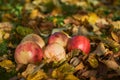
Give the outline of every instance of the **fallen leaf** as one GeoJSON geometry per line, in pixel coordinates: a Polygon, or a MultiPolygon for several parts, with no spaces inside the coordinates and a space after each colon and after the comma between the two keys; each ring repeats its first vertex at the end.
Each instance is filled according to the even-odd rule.
{"type": "Polygon", "coordinates": [[[25,78],[32,73],[34,69],[36,66],[37,65],[32,64],[28,64],[28,65],[25,71],[23,73],[22,71],[22,76],[25,78]]]}
{"type": "Polygon", "coordinates": [[[0,30],[0,43],[2,43],[3,39],[4,31],[2,30],[0,30]]]}
{"type": "Polygon", "coordinates": [[[94,24],[96,23],[99,18],[96,13],[89,13],[88,16],[88,22],[93,25],[94,24]]]}
{"type": "Polygon", "coordinates": [[[38,18],[39,10],[37,9],[33,9],[31,12],[30,17],[31,19],[35,19],[37,16],[38,18]]]}
{"type": "Polygon", "coordinates": [[[84,15],[77,14],[73,15],[73,18],[79,21],[85,22],[84,21],[89,19],[88,15],[84,15]]]}
{"type": "Polygon", "coordinates": [[[11,60],[6,60],[8,59],[4,60],[0,62],[0,66],[6,69],[7,72],[11,71],[13,67],[14,69],[15,67],[15,66],[11,60]]]}
{"type": "Polygon", "coordinates": [[[104,63],[108,66],[107,67],[114,70],[120,75],[120,66],[113,60],[104,60],[103,63],[104,63]]]}
{"type": "Polygon", "coordinates": [[[85,67],[83,63],[82,62],[76,66],[75,69],[76,71],[81,70],[85,67]]]}
{"type": "Polygon", "coordinates": [[[106,49],[104,43],[100,42],[97,46],[96,50],[92,53],[98,54],[96,55],[99,56],[104,55],[107,51],[109,49],[106,49]]]}
{"type": "Polygon", "coordinates": [[[64,80],[80,80],[72,74],[67,74],[69,75],[65,76],[64,80]]]}
{"type": "Polygon", "coordinates": [[[91,54],[88,59],[88,61],[91,67],[93,68],[97,68],[99,64],[98,61],[93,54],[91,54]]]}
{"type": "Polygon", "coordinates": [[[43,70],[39,70],[37,73],[28,75],[29,76],[25,79],[30,80],[47,80],[47,76],[45,72],[43,70]]]}
{"type": "Polygon", "coordinates": [[[9,22],[4,22],[0,23],[0,29],[6,31],[11,31],[13,27],[13,25],[9,22]]]}
{"type": "Polygon", "coordinates": [[[117,35],[112,31],[111,34],[112,38],[117,42],[119,42],[119,39],[117,35]]]}
{"type": "Polygon", "coordinates": [[[114,21],[110,23],[113,25],[113,31],[117,31],[120,30],[120,21],[114,21]]]}
{"type": "Polygon", "coordinates": [[[97,71],[95,70],[88,70],[85,72],[81,74],[83,75],[80,75],[88,78],[93,76],[93,77],[97,75],[97,71]]]}

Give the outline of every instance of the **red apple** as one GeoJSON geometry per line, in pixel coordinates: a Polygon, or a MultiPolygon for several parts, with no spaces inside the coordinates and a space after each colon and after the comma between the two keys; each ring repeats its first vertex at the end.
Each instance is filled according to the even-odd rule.
{"type": "Polygon", "coordinates": [[[73,37],[69,39],[67,47],[68,51],[75,50],[73,49],[78,49],[82,50],[85,54],[88,54],[90,51],[90,40],[84,36],[82,36],[76,35],[78,36],[73,36],[73,37]]]}
{"type": "Polygon", "coordinates": [[[21,43],[27,41],[32,41],[36,43],[42,48],[45,46],[45,43],[43,39],[41,39],[43,38],[38,35],[33,33],[31,34],[27,34],[29,35],[25,36],[21,42],[21,43]]]}
{"type": "Polygon", "coordinates": [[[43,52],[41,48],[42,47],[40,47],[34,42],[30,41],[26,41],[24,42],[19,44],[16,48],[14,56],[15,60],[18,65],[20,64],[24,65],[25,64],[32,63],[36,63],[41,62],[41,61],[43,57],[43,52]]]}
{"type": "Polygon", "coordinates": [[[63,59],[65,59],[66,53],[64,47],[57,43],[50,43],[52,44],[48,44],[45,48],[44,53],[44,57],[47,61],[48,62],[55,61],[55,62],[59,61],[63,59]]]}
{"type": "Polygon", "coordinates": [[[67,47],[66,46],[69,38],[68,37],[65,33],[61,32],[56,32],[50,36],[48,40],[48,44],[55,43],[56,42],[63,46],[63,47],[67,47]]]}

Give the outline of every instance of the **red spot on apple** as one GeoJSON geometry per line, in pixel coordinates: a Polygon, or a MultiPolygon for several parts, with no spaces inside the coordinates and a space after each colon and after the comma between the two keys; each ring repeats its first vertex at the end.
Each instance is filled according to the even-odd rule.
{"type": "Polygon", "coordinates": [[[89,54],[91,46],[90,48],[90,41],[87,37],[83,36],[76,35],[78,36],[73,36],[73,37],[69,39],[67,47],[68,51],[75,50],[73,49],[78,49],[82,50],[85,54],[89,54]]]}

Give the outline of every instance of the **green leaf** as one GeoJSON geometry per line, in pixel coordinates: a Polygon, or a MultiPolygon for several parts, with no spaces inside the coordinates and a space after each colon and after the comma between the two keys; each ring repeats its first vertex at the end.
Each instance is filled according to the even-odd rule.
{"type": "Polygon", "coordinates": [[[67,62],[65,63],[59,67],[53,70],[52,75],[53,78],[60,79],[60,80],[70,80],[73,79],[73,80],[79,80],[73,76],[73,74],[75,70],[74,67],[67,63],[67,62]],[[70,78],[72,78],[70,79],[70,78]],[[66,79],[65,79],[66,78],[66,79]]]}
{"type": "Polygon", "coordinates": [[[26,36],[28,34],[33,33],[33,30],[27,27],[19,26],[16,28],[17,33],[21,35],[22,36],[26,36]]]}
{"type": "Polygon", "coordinates": [[[67,62],[65,63],[58,68],[57,69],[64,74],[73,73],[75,71],[74,67],[69,64],[67,62]]]}
{"type": "Polygon", "coordinates": [[[12,77],[13,77],[18,73],[14,70],[16,69],[13,69],[9,72],[7,72],[5,68],[0,67],[0,80],[8,80],[12,77]]]}
{"type": "Polygon", "coordinates": [[[7,53],[7,48],[8,50],[7,45],[8,44],[6,40],[5,40],[1,43],[0,44],[0,56],[1,56],[6,53],[7,53]]]}

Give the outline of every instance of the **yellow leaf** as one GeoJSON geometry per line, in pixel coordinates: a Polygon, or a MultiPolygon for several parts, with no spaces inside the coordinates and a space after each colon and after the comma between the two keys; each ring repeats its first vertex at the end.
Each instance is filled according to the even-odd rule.
{"type": "Polygon", "coordinates": [[[64,80],[80,80],[72,74],[68,74],[65,78],[64,80]]]}
{"type": "Polygon", "coordinates": [[[51,13],[51,15],[56,16],[59,14],[61,14],[61,8],[57,8],[53,9],[53,11],[51,13]]]}
{"type": "Polygon", "coordinates": [[[89,24],[92,25],[93,29],[93,33],[94,31],[97,35],[101,35],[101,32],[100,32],[98,27],[96,25],[97,21],[100,19],[98,15],[97,17],[97,14],[93,13],[89,13],[88,16],[89,17],[88,20],[89,24]]]}
{"type": "MultiPolygon", "coordinates": [[[[74,70],[75,71],[74,67],[68,64],[69,63],[64,63],[64,64],[57,68],[53,70],[52,75],[53,78],[57,78],[58,79],[63,80],[64,76],[69,74],[73,74],[74,70]]],[[[64,78],[64,80],[65,80],[65,79],[64,78]]],[[[68,78],[68,80],[69,80],[69,79],[68,78]]],[[[73,78],[73,80],[74,80],[74,79],[73,78]]]]}
{"type": "Polygon", "coordinates": [[[15,66],[11,60],[2,60],[4,61],[0,62],[0,66],[4,68],[8,71],[9,71],[13,68],[15,67],[15,66]]]}
{"type": "Polygon", "coordinates": [[[56,79],[61,78],[61,80],[64,76],[64,74],[57,69],[54,69],[52,73],[52,77],[54,78],[58,78],[56,79]]]}
{"type": "Polygon", "coordinates": [[[32,74],[28,75],[27,80],[47,80],[47,76],[45,72],[43,70],[39,70],[36,74],[32,74]]]}
{"type": "Polygon", "coordinates": [[[33,9],[30,15],[30,18],[33,19],[34,19],[38,16],[39,12],[38,9],[34,9],[34,11],[33,9]]]}
{"type": "Polygon", "coordinates": [[[99,65],[97,60],[94,55],[90,55],[88,59],[88,61],[91,67],[93,68],[97,68],[98,66],[99,65]]]}
{"type": "Polygon", "coordinates": [[[2,30],[0,30],[0,43],[2,43],[3,39],[4,31],[2,30]]]}
{"type": "Polygon", "coordinates": [[[58,20],[59,19],[55,18],[53,20],[54,26],[58,20]]]}
{"type": "Polygon", "coordinates": [[[100,18],[96,15],[98,14],[93,13],[89,13],[88,15],[89,19],[88,17],[88,22],[93,25],[94,23],[95,25],[96,21],[100,18]]]}
{"type": "Polygon", "coordinates": [[[88,15],[83,15],[77,14],[72,16],[74,17],[73,18],[79,21],[85,22],[83,21],[88,20],[88,15]]]}
{"type": "Polygon", "coordinates": [[[117,35],[112,31],[111,34],[112,38],[117,42],[119,42],[119,39],[117,35]]]}

